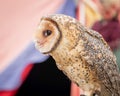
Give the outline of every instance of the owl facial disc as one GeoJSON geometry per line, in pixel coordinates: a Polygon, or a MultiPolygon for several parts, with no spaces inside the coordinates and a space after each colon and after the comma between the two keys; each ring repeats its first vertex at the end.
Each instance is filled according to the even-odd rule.
{"type": "Polygon", "coordinates": [[[47,17],[46,18],[42,18],[36,32],[35,33],[34,39],[35,37],[34,42],[35,40],[35,46],[41,53],[45,54],[48,54],[55,49],[57,45],[60,38],[60,33],[57,23],[53,20],[47,17]]]}

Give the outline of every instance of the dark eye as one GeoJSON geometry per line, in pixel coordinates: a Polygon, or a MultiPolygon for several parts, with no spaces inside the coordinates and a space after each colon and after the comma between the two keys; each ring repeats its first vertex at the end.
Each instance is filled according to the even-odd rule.
{"type": "Polygon", "coordinates": [[[50,35],[51,35],[52,31],[50,30],[45,30],[43,33],[44,36],[46,37],[50,35]]]}

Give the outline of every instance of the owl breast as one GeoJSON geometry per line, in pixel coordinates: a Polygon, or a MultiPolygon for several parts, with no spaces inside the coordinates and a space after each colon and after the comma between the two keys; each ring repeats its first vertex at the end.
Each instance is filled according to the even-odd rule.
{"type": "Polygon", "coordinates": [[[99,89],[100,91],[100,85],[98,81],[97,77],[93,77],[97,74],[92,70],[90,69],[86,62],[82,59],[80,55],[77,55],[80,53],[74,50],[73,49],[70,53],[70,51],[67,52],[67,48],[66,51],[62,51],[62,50],[58,52],[55,51],[55,54],[54,52],[51,54],[55,60],[57,65],[58,69],[62,70],[65,75],[67,75],[67,76],[70,80],[76,84],[85,91],[87,92],[91,90],[94,90],[99,89]],[[74,51],[74,54],[70,54],[72,53],[72,51],[74,51]]]}

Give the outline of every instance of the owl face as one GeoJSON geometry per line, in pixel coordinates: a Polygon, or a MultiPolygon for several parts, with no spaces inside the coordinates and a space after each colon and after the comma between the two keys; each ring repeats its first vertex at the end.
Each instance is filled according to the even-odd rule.
{"type": "Polygon", "coordinates": [[[50,18],[43,18],[40,22],[39,27],[38,25],[37,31],[36,31],[34,36],[35,46],[41,53],[48,54],[53,50],[55,49],[57,45],[60,38],[60,31],[57,25],[58,24],[54,22],[56,21],[50,20],[50,18]]]}

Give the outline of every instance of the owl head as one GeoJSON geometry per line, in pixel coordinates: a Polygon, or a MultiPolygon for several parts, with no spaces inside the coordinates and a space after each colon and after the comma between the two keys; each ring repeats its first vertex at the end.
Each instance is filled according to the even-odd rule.
{"type": "Polygon", "coordinates": [[[60,46],[70,46],[70,44],[73,45],[72,42],[75,41],[70,38],[74,36],[75,37],[73,33],[75,32],[73,32],[75,28],[74,26],[76,22],[77,21],[73,18],[72,17],[61,14],[53,14],[55,15],[50,15],[44,16],[42,17],[35,33],[34,38],[36,48],[42,53],[47,54],[48,54],[54,50],[58,47],[59,44],[59,47],[62,40],[62,45],[60,46]],[[71,40],[73,41],[70,41],[71,40]]]}

